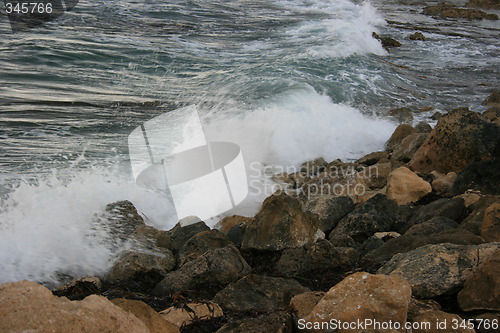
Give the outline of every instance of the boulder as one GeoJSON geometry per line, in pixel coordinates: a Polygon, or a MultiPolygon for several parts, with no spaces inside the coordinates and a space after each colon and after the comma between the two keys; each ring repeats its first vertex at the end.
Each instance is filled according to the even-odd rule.
{"type": "Polygon", "coordinates": [[[485,194],[500,195],[500,171],[500,158],[496,158],[492,160],[471,163],[460,172],[458,174],[453,186],[452,191],[455,196],[463,193],[468,190],[477,190],[485,194]]]}
{"type": "MultiPolygon", "coordinates": [[[[500,89],[497,89],[490,94],[488,98],[487,98],[483,101],[482,105],[489,106],[495,106],[500,104],[500,89]]],[[[500,5],[497,0],[497,6],[500,10],[500,5]]],[[[486,0],[482,0],[484,1],[486,0]]]]}
{"type": "Polygon", "coordinates": [[[174,252],[179,250],[184,244],[188,240],[192,237],[200,232],[211,230],[203,221],[199,221],[199,219],[194,217],[187,217],[178,222],[175,226],[166,233],[166,237],[170,240],[171,246],[174,252]],[[198,221],[200,222],[193,222],[198,221]]]}
{"type": "Polygon", "coordinates": [[[332,229],[337,225],[339,221],[355,208],[354,202],[350,197],[344,196],[337,197],[324,195],[309,201],[306,204],[306,211],[316,215],[318,222],[318,228],[324,232],[333,230],[332,229]]]}
{"type": "Polygon", "coordinates": [[[244,224],[250,221],[251,219],[252,218],[238,215],[231,215],[233,216],[228,216],[224,218],[218,223],[219,229],[222,232],[226,234],[235,226],[237,225],[244,224]]]}
{"type": "Polygon", "coordinates": [[[354,241],[350,236],[346,235],[340,235],[330,234],[329,241],[336,247],[348,247],[355,248],[359,246],[359,244],[354,241]]]}
{"type": "Polygon", "coordinates": [[[425,41],[426,39],[423,33],[419,32],[416,32],[412,34],[408,37],[411,41],[412,40],[425,41]]]}
{"type": "Polygon", "coordinates": [[[293,296],[310,291],[308,288],[301,286],[296,280],[252,274],[248,275],[234,283],[232,283],[216,295],[213,300],[224,309],[235,311],[274,311],[287,306],[293,296]]]}
{"type": "Polygon", "coordinates": [[[423,236],[435,234],[447,230],[452,230],[458,228],[458,223],[446,217],[437,216],[427,221],[417,224],[408,229],[405,233],[405,235],[418,235],[423,236]]]}
{"type": "Polygon", "coordinates": [[[130,250],[122,252],[118,259],[114,263],[112,267],[106,275],[105,280],[110,283],[135,290],[149,289],[153,287],[166,276],[168,272],[172,271],[175,267],[176,261],[172,253],[165,249],[164,253],[157,253],[133,251],[130,250]]]}
{"type": "Polygon", "coordinates": [[[392,169],[392,163],[388,161],[389,162],[379,162],[372,166],[370,166],[370,171],[368,174],[368,179],[366,180],[366,184],[370,190],[379,190],[384,188],[387,184],[387,180],[392,169]]]}
{"type": "Polygon", "coordinates": [[[471,7],[481,8],[488,9],[493,9],[500,10],[500,2],[497,0],[469,0],[466,4],[466,6],[471,7]]]}
{"type": "Polygon", "coordinates": [[[387,114],[391,116],[401,123],[404,123],[411,124],[413,120],[413,112],[410,108],[404,107],[399,107],[401,108],[397,108],[389,110],[387,114]]]}
{"type": "Polygon", "coordinates": [[[50,290],[33,282],[22,281],[13,283],[0,284],[0,332],[7,332],[124,332],[148,333],[150,331],[144,322],[134,315],[116,306],[104,297],[96,295],[91,295],[80,301],[71,301],[64,297],[54,296],[50,290]]]}
{"type": "MultiPolygon", "coordinates": [[[[311,327],[310,332],[326,332],[321,327],[322,323],[355,322],[367,319],[375,320],[379,322],[399,322],[404,328],[411,296],[411,286],[403,279],[396,276],[373,275],[363,272],[359,272],[350,275],[330,289],[316,305],[309,315],[305,317],[302,322],[317,323],[319,327],[311,327]]],[[[375,329],[375,327],[356,330],[339,329],[338,332],[350,332],[354,331],[373,332],[404,332],[404,330],[375,329]]],[[[298,327],[301,328],[301,322],[299,318],[298,327]]]]}
{"type": "Polygon", "coordinates": [[[315,241],[318,228],[317,222],[313,215],[302,211],[301,205],[298,199],[281,192],[277,192],[265,200],[261,209],[251,221],[247,224],[241,248],[245,250],[253,249],[258,250],[272,250],[277,251],[289,248],[299,247],[307,243],[315,241]]]}
{"type": "Polygon", "coordinates": [[[415,126],[415,131],[416,129],[417,133],[430,133],[432,130],[432,128],[428,123],[424,122],[420,122],[415,126]]]}
{"type": "Polygon", "coordinates": [[[460,325],[463,323],[463,319],[458,315],[445,312],[438,310],[429,310],[413,318],[413,322],[422,324],[429,325],[428,328],[422,325],[418,325],[416,328],[412,330],[412,333],[426,333],[430,332],[455,333],[473,333],[477,332],[474,329],[466,327],[467,322],[465,322],[465,325],[460,325]],[[457,325],[452,325],[452,323],[457,323],[457,325]]]}
{"type": "Polygon", "coordinates": [[[172,251],[172,244],[169,238],[167,231],[163,231],[147,225],[142,225],[135,230],[130,236],[130,239],[134,242],[134,246],[149,250],[158,251],[158,247],[165,248],[172,251]],[[163,241],[159,241],[160,238],[163,241]]]}
{"type": "Polygon", "coordinates": [[[178,254],[179,258],[179,262],[178,267],[182,266],[186,262],[196,258],[205,253],[206,251],[218,248],[222,248],[227,246],[231,244],[231,242],[227,236],[223,233],[217,230],[210,230],[208,231],[203,231],[198,233],[185,242],[183,246],[179,250],[178,254]]]}
{"type": "Polygon", "coordinates": [[[428,133],[414,133],[416,134],[411,134],[404,138],[398,146],[394,150],[391,155],[391,161],[395,162],[399,162],[406,163],[410,161],[418,150],[428,137],[428,133]]]}
{"type": "Polygon", "coordinates": [[[434,170],[443,173],[447,173],[451,171],[458,172],[463,169],[469,164],[473,162],[488,160],[493,158],[495,149],[500,139],[500,127],[485,120],[479,113],[470,111],[466,108],[460,108],[452,111],[440,118],[437,124],[433,130],[422,145],[417,151],[409,163],[409,168],[418,172],[428,173],[434,170]]]}
{"type": "Polygon", "coordinates": [[[431,185],[406,167],[401,167],[392,171],[389,176],[387,186],[387,198],[394,200],[400,205],[404,205],[418,200],[432,191],[431,185]]]}
{"type": "Polygon", "coordinates": [[[485,261],[500,247],[500,243],[491,243],[479,245],[460,245],[448,244],[426,245],[405,253],[396,254],[383,266],[376,272],[380,274],[388,274],[400,276],[408,281],[412,285],[413,296],[420,298],[431,298],[442,295],[455,293],[461,288],[468,277],[473,267],[485,261]]]}
{"type": "Polygon", "coordinates": [[[290,333],[294,332],[293,322],[290,315],[287,312],[281,311],[259,316],[255,318],[247,318],[242,320],[238,320],[229,323],[220,328],[216,333],[286,333],[290,333]]]}
{"type": "Polygon", "coordinates": [[[379,36],[377,33],[373,32],[372,35],[372,37],[380,41],[383,47],[387,49],[387,48],[396,47],[400,47],[401,45],[402,44],[393,38],[385,36],[379,36]]]}
{"type": "Polygon", "coordinates": [[[296,295],[291,299],[290,303],[290,307],[294,314],[296,318],[305,318],[314,308],[317,304],[324,296],[326,292],[317,292],[313,291],[311,292],[307,292],[300,294],[296,295]]]}
{"type": "Polygon", "coordinates": [[[454,172],[449,172],[449,173],[445,175],[435,172],[437,173],[432,173],[437,177],[431,183],[433,191],[434,191],[439,194],[443,195],[451,192],[454,183],[458,175],[454,172]]]}
{"type": "Polygon", "coordinates": [[[323,239],[313,243],[307,244],[300,248],[290,249],[284,250],[282,255],[277,263],[276,268],[277,272],[281,274],[295,276],[302,276],[316,272],[320,273],[325,271],[342,270],[353,268],[359,259],[359,253],[357,249],[346,247],[336,247],[327,240],[323,239]]]}
{"type": "Polygon", "coordinates": [[[224,315],[223,311],[220,306],[214,303],[210,302],[205,302],[201,303],[189,303],[185,304],[181,307],[176,307],[172,306],[160,312],[159,315],[162,319],[171,323],[177,328],[181,328],[189,325],[196,321],[202,321],[211,320],[220,317],[224,315]]]}
{"type": "Polygon", "coordinates": [[[359,159],[354,162],[360,164],[367,166],[375,165],[376,164],[381,161],[386,160],[389,158],[389,154],[385,151],[377,151],[379,152],[374,152],[366,155],[359,159]]]}
{"type": "Polygon", "coordinates": [[[202,287],[219,290],[228,284],[251,272],[251,268],[245,261],[236,247],[230,245],[223,248],[217,248],[206,252],[202,255],[186,263],[178,270],[168,273],[164,279],[155,287],[154,293],[158,295],[164,295],[189,289],[194,289],[202,287]]]}
{"type": "Polygon", "coordinates": [[[462,290],[459,293],[457,298],[460,308],[465,311],[482,310],[500,311],[500,250],[497,250],[482,264],[474,268],[473,272],[467,279],[462,290]]]}
{"type": "Polygon", "coordinates": [[[115,299],[110,301],[115,305],[128,312],[132,314],[142,321],[148,328],[151,333],[180,333],[178,327],[167,321],[159,314],[145,303],[141,301],[124,299],[115,299]]]}
{"type": "Polygon", "coordinates": [[[495,14],[489,14],[484,12],[480,10],[472,9],[460,8],[454,5],[442,3],[437,4],[439,5],[425,7],[422,13],[426,15],[435,16],[443,18],[461,18],[471,20],[489,19],[490,20],[498,20],[498,16],[495,14]]]}
{"type": "Polygon", "coordinates": [[[485,241],[490,242],[500,242],[500,202],[496,202],[487,208],[484,213],[484,217],[481,230],[481,236],[485,241]]]}
{"type": "Polygon", "coordinates": [[[401,143],[403,139],[409,135],[417,133],[416,132],[416,131],[411,125],[405,124],[400,124],[395,130],[392,134],[388,141],[386,142],[385,147],[387,152],[391,152],[401,143]]]}
{"type": "Polygon", "coordinates": [[[484,219],[485,210],[490,206],[496,202],[500,202],[500,198],[495,196],[487,195],[481,197],[474,203],[467,208],[472,211],[462,222],[459,227],[459,228],[468,230],[477,235],[480,235],[484,219]]]}
{"type": "Polygon", "coordinates": [[[337,226],[332,231],[329,237],[333,237],[335,235],[348,235],[358,243],[362,243],[376,232],[385,231],[392,231],[399,218],[398,207],[396,202],[387,198],[384,195],[378,194],[357,207],[340,221],[337,226]]]}

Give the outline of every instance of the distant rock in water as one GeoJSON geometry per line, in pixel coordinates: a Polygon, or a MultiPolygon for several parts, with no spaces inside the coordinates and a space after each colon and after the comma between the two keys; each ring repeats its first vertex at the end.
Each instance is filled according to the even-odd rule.
{"type": "Polygon", "coordinates": [[[411,41],[412,40],[425,41],[426,39],[423,33],[419,32],[416,32],[412,34],[408,37],[411,41]]]}
{"type": "Polygon", "coordinates": [[[498,20],[498,16],[495,14],[489,14],[480,10],[474,9],[461,8],[454,5],[444,3],[440,3],[437,5],[425,7],[422,13],[426,15],[444,18],[461,18],[471,20],[489,19],[490,20],[498,20]]]}
{"type": "Polygon", "coordinates": [[[469,0],[466,4],[467,7],[472,7],[488,9],[493,9],[500,10],[500,1],[496,0],[469,0]]]}
{"type": "Polygon", "coordinates": [[[394,38],[382,36],[379,36],[377,33],[373,32],[372,35],[372,37],[379,40],[384,48],[399,47],[401,46],[401,43],[394,39],[394,38]]]}

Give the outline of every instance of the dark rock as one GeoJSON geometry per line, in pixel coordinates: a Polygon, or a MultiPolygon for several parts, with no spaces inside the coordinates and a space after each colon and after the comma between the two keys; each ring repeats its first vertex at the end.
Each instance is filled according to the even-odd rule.
{"type": "Polygon", "coordinates": [[[142,225],[135,230],[130,236],[130,239],[134,241],[136,246],[145,249],[156,250],[158,247],[167,249],[172,250],[172,244],[168,235],[168,231],[162,231],[150,226],[146,225],[142,225]],[[161,242],[157,241],[162,238],[161,242]]]}
{"type": "Polygon", "coordinates": [[[54,295],[61,297],[66,297],[71,300],[80,300],[92,294],[99,294],[103,286],[101,280],[97,277],[87,277],[78,279],[66,284],[57,287],[53,292],[54,295]]]}
{"type": "Polygon", "coordinates": [[[354,241],[350,236],[346,235],[331,235],[330,239],[329,237],[330,243],[336,247],[348,247],[355,248],[359,246],[359,244],[354,241]]]}
{"type": "Polygon", "coordinates": [[[405,235],[418,235],[423,236],[435,234],[446,230],[450,230],[458,228],[458,223],[453,220],[446,217],[440,216],[436,216],[427,221],[417,224],[408,229],[405,233],[405,235]]]}
{"type": "Polygon", "coordinates": [[[171,293],[189,289],[204,288],[210,288],[219,289],[230,283],[251,272],[251,269],[239,252],[232,244],[226,247],[214,249],[206,252],[202,255],[193,260],[186,263],[178,270],[168,273],[164,279],[155,287],[154,292],[158,295],[166,295],[171,293]]]}
{"type": "Polygon", "coordinates": [[[416,130],[411,126],[407,124],[400,124],[395,130],[392,134],[388,141],[386,142],[385,147],[387,152],[392,152],[403,140],[403,139],[409,135],[416,133],[416,130]]]}
{"type": "Polygon", "coordinates": [[[230,241],[237,247],[240,248],[243,241],[245,230],[245,224],[240,224],[236,225],[227,232],[227,236],[230,241]]]}
{"type": "Polygon", "coordinates": [[[500,10],[500,2],[497,0],[469,0],[466,4],[466,6],[470,7],[474,7],[488,9],[493,9],[500,10]]]}
{"type": "Polygon", "coordinates": [[[303,212],[299,200],[282,192],[277,192],[265,200],[261,209],[252,220],[247,224],[242,244],[242,249],[269,250],[279,251],[288,248],[299,247],[307,243],[315,241],[318,228],[317,221],[311,213],[303,212]]]}
{"type": "MultiPolygon", "coordinates": [[[[475,321],[473,322],[479,323],[479,322],[483,323],[487,322],[492,323],[500,323],[500,313],[498,312],[488,312],[484,313],[469,315],[468,313],[466,318],[464,314],[465,319],[471,319],[475,321]]],[[[476,333],[497,333],[499,328],[495,328],[490,325],[489,324],[486,328],[484,324],[480,326],[476,324],[476,333]]]]}
{"type": "Polygon", "coordinates": [[[379,36],[377,33],[373,32],[372,35],[372,37],[379,40],[384,48],[399,47],[401,46],[401,43],[394,39],[394,38],[382,36],[379,36]]]}
{"type": "Polygon", "coordinates": [[[413,112],[410,108],[404,107],[400,107],[402,108],[397,108],[389,110],[387,114],[390,116],[394,117],[395,119],[401,123],[405,123],[410,124],[413,120],[413,112]]]}
{"type": "Polygon", "coordinates": [[[409,36],[410,41],[411,40],[425,41],[426,39],[423,33],[419,32],[416,32],[414,33],[409,36]]]}
{"type": "Polygon", "coordinates": [[[221,232],[217,230],[211,230],[198,233],[185,242],[181,248],[178,253],[179,258],[179,262],[178,266],[182,266],[185,262],[196,258],[208,251],[216,248],[220,248],[228,246],[231,242],[226,235],[221,232]]]}
{"type": "Polygon", "coordinates": [[[424,122],[420,122],[415,126],[415,131],[416,129],[417,133],[430,133],[432,130],[432,128],[428,123],[424,122]]]}
{"type": "Polygon", "coordinates": [[[477,235],[480,235],[484,217],[485,210],[492,204],[500,199],[494,196],[487,195],[482,197],[468,208],[473,211],[466,217],[460,225],[459,228],[468,230],[477,235]]]}
{"type": "Polygon", "coordinates": [[[251,219],[252,218],[243,216],[237,215],[231,215],[233,216],[228,216],[224,218],[218,223],[218,227],[220,231],[226,234],[231,230],[234,226],[244,224],[250,221],[251,219]]]}
{"type": "Polygon", "coordinates": [[[389,155],[387,152],[383,151],[378,151],[380,152],[375,152],[368,154],[357,160],[356,161],[355,163],[361,164],[366,166],[370,166],[375,164],[382,160],[388,159],[389,155]]]}
{"type": "Polygon", "coordinates": [[[202,221],[185,225],[182,222],[186,220],[186,218],[177,223],[172,229],[168,231],[166,235],[169,239],[171,243],[171,247],[172,247],[174,251],[178,251],[184,244],[187,241],[192,237],[200,232],[210,230],[210,228],[202,221]]]}
{"type": "Polygon", "coordinates": [[[318,228],[324,232],[332,230],[337,225],[339,221],[355,208],[354,202],[350,197],[344,196],[337,197],[324,195],[312,200],[308,201],[306,205],[306,211],[317,215],[318,219],[318,228]]]}
{"type": "Polygon", "coordinates": [[[461,194],[468,190],[478,190],[485,194],[489,194],[496,195],[500,194],[500,158],[496,158],[492,160],[471,163],[460,172],[458,174],[452,190],[453,194],[456,195],[461,194]]]}
{"type": "Polygon", "coordinates": [[[290,307],[294,314],[297,319],[305,318],[309,313],[310,314],[313,309],[317,304],[324,296],[326,292],[316,292],[307,292],[300,294],[296,295],[291,299],[290,303],[290,307]]]}
{"type": "Polygon", "coordinates": [[[489,14],[484,12],[480,10],[472,9],[458,8],[457,6],[443,3],[437,4],[439,5],[425,7],[422,13],[426,15],[435,16],[443,18],[462,18],[470,20],[476,20],[485,19],[494,20],[498,20],[498,16],[495,14],[489,14]]]}
{"type": "Polygon", "coordinates": [[[416,322],[413,319],[420,315],[424,313],[424,312],[436,310],[441,310],[441,306],[436,301],[432,300],[420,300],[413,297],[412,297],[408,310],[408,321],[416,322]]]}
{"type": "Polygon", "coordinates": [[[310,291],[309,289],[302,286],[295,280],[257,275],[252,274],[244,277],[236,282],[229,285],[214,297],[214,301],[221,306],[224,310],[243,311],[274,311],[287,306],[293,296],[310,291]]]}
{"type": "Polygon", "coordinates": [[[229,323],[220,328],[216,333],[286,333],[290,333],[294,332],[294,325],[291,316],[286,312],[281,311],[279,312],[275,312],[254,318],[249,318],[229,323]]]}
{"type": "Polygon", "coordinates": [[[438,123],[422,145],[417,151],[409,163],[409,168],[418,172],[429,173],[435,170],[445,174],[451,171],[457,172],[461,170],[471,163],[474,162],[493,159],[496,148],[500,140],[500,127],[484,119],[481,114],[462,108],[451,111],[440,119],[438,123]]]}
{"type": "Polygon", "coordinates": [[[440,112],[435,112],[430,118],[434,120],[438,120],[444,115],[440,112]]]}
{"type": "MultiPolygon", "coordinates": [[[[361,244],[360,249],[362,255],[366,255],[368,253],[377,249],[383,245],[385,244],[384,240],[380,238],[375,236],[371,236],[361,244]]],[[[364,260],[369,260],[369,257],[365,257],[364,260]]]]}
{"type": "MultiPolygon", "coordinates": [[[[500,103],[500,89],[493,91],[488,98],[487,98],[483,101],[482,105],[488,106],[492,106],[499,105],[500,103]]],[[[500,8],[500,5],[499,6],[500,8]]]]}
{"type": "Polygon", "coordinates": [[[290,249],[284,250],[282,255],[276,266],[277,273],[294,276],[302,276],[310,274],[314,272],[321,272],[331,270],[345,270],[353,268],[359,259],[359,251],[353,248],[341,248],[333,246],[328,240],[323,239],[313,243],[307,244],[300,248],[290,249]]]}
{"type": "Polygon", "coordinates": [[[485,210],[484,217],[481,230],[481,236],[485,241],[490,242],[500,242],[500,201],[497,201],[490,206],[485,210]]]}
{"type": "Polygon", "coordinates": [[[343,218],[333,230],[329,237],[339,234],[339,235],[343,234],[352,237],[357,243],[362,243],[376,232],[385,231],[391,231],[396,224],[399,218],[398,211],[398,206],[396,202],[388,199],[383,195],[378,194],[363,203],[359,205],[356,209],[343,218]]]}

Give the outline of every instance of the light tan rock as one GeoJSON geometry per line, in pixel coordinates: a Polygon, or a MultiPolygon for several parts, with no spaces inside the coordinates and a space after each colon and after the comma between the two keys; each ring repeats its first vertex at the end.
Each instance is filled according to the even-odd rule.
{"type": "Polygon", "coordinates": [[[472,193],[468,192],[460,195],[458,197],[462,198],[464,201],[464,203],[465,207],[469,208],[469,206],[470,206],[478,201],[481,197],[480,195],[476,193],[472,193]]]}
{"type": "Polygon", "coordinates": [[[71,301],[64,297],[53,296],[50,290],[34,282],[22,281],[13,283],[6,283],[0,286],[0,332],[75,332],[106,333],[123,332],[146,333],[150,332],[147,326],[134,315],[118,307],[102,296],[92,295],[81,301],[71,301]]]}
{"type": "Polygon", "coordinates": [[[492,242],[500,242],[500,202],[496,202],[490,206],[485,210],[481,231],[481,236],[485,241],[492,242]]]}
{"type": "MultiPolygon", "coordinates": [[[[397,276],[374,275],[364,272],[358,272],[347,277],[329,290],[313,309],[309,315],[305,318],[305,322],[317,323],[321,323],[333,321],[350,322],[356,322],[358,319],[362,321],[369,319],[376,320],[380,322],[399,322],[403,328],[400,330],[393,329],[363,328],[347,329],[341,328],[338,332],[394,332],[405,332],[403,323],[406,321],[408,308],[411,298],[411,288],[408,282],[397,276]]],[[[314,329],[313,325],[312,332],[325,332],[321,329],[314,329]]]]}
{"type": "Polygon", "coordinates": [[[454,172],[449,172],[449,173],[445,175],[438,173],[434,174],[439,176],[432,182],[432,189],[436,192],[440,194],[446,193],[450,191],[451,191],[452,188],[455,181],[458,175],[454,172]]]}
{"type": "Polygon", "coordinates": [[[182,308],[172,307],[169,308],[160,312],[161,317],[179,328],[184,325],[188,325],[196,321],[208,320],[219,317],[223,316],[223,312],[219,305],[212,303],[209,302],[205,303],[191,303],[185,304],[182,308]]]}
{"type": "Polygon", "coordinates": [[[399,205],[403,205],[412,202],[416,201],[432,191],[431,185],[406,167],[401,167],[392,171],[388,178],[387,193],[387,197],[396,201],[399,205]]]}
{"type": "Polygon", "coordinates": [[[473,329],[459,327],[463,320],[459,315],[448,313],[438,310],[432,310],[423,313],[413,319],[413,323],[417,323],[421,328],[414,328],[411,333],[427,333],[431,332],[450,333],[473,333],[476,331],[473,329]],[[454,321],[459,324],[455,325],[451,325],[454,321]],[[426,327],[423,325],[429,325],[426,327]],[[456,328],[453,326],[458,326],[456,328]]]}

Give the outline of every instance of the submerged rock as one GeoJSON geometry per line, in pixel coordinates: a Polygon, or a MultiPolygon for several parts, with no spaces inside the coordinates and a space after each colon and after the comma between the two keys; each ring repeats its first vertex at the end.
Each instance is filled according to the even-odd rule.
{"type": "Polygon", "coordinates": [[[377,33],[373,32],[372,35],[372,37],[380,41],[382,45],[385,48],[398,47],[402,46],[400,45],[402,44],[393,38],[384,36],[379,36],[377,33]]]}
{"type": "Polygon", "coordinates": [[[497,0],[469,0],[466,4],[466,6],[470,7],[474,7],[488,9],[493,9],[500,10],[500,2],[497,0]]]}
{"type": "Polygon", "coordinates": [[[460,8],[454,5],[443,3],[437,4],[439,5],[425,7],[422,13],[426,15],[437,16],[443,18],[461,18],[471,20],[489,19],[490,20],[498,20],[498,16],[495,14],[489,14],[482,11],[474,9],[460,8]]]}
{"type": "Polygon", "coordinates": [[[423,33],[419,32],[416,32],[412,34],[408,37],[411,41],[412,40],[425,41],[426,39],[423,33]]]}

